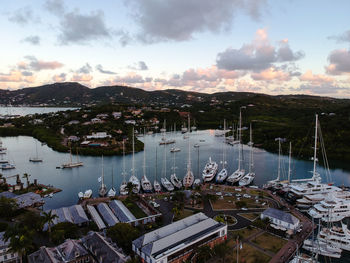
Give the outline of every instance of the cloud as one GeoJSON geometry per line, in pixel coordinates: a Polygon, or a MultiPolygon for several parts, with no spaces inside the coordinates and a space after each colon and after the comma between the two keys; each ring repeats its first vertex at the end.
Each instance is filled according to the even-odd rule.
{"type": "Polygon", "coordinates": [[[346,73],[350,73],[350,50],[343,49],[340,49],[332,51],[328,58],[328,59],[330,63],[326,68],[327,73],[334,75],[340,75],[346,73]]]}
{"type": "Polygon", "coordinates": [[[53,70],[59,68],[63,66],[63,64],[57,61],[48,61],[38,60],[36,57],[32,56],[26,56],[25,58],[29,61],[28,65],[26,62],[19,62],[18,66],[23,69],[30,69],[35,71],[46,70],[53,70]]]}
{"type": "Polygon", "coordinates": [[[76,71],[77,73],[88,74],[92,72],[93,70],[93,68],[88,64],[90,63],[86,63],[85,65],[80,68],[76,71]]]}
{"type": "Polygon", "coordinates": [[[22,40],[23,42],[27,42],[33,45],[39,45],[40,43],[40,37],[38,36],[29,36],[27,37],[22,40]]]}
{"type": "Polygon", "coordinates": [[[79,14],[76,10],[73,12],[65,13],[61,19],[60,24],[60,28],[61,32],[58,37],[61,44],[65,44],[76,43],[83,44],[88,42],[88,41],[110,37],[110,34],[105,23],[104,18],[104,12],[100,11],[93,12],[88,15],[79,14]]]}
{"type": "Polygon", "coordinates": [[[50,12],[51,13],[58,16],[63,15],[61,14],[65,13],[65,9],[64,4],[62,0],[47,0],[44,5],[44,8],[50,12]]]}
{"type": "Polygon", "coordinates": [[[148,70],[148,67],[144,61],[140,61],[137,63],[133,63],[135,64],[128,67],[129,68],[135,70],[148,70]]]}
{"type": "Polygon", "coordinates": [[[32,10],[29,6],[27,6],[16,10],[12,15],[8,17],[8,19],[9,21],[23,26],[31,22],[38,22],[41,20],[38,18],[34,17],[32,10]]]}
{"type": "Polygon", "coordinates": [[[7,74],[5,73],[0,73],[0,82],[22,82],[33,83],[34,81],[34,77],[30,75],[31,76],[27,76],[23,74],[19,71],[16,71],[14,70],[7,74]]]}
{"type": "Polygon", "coordinates": [[[52,80],[56,82],[64,82],[66,80],[66,76],[68,76],[64,73],[60,73],[62,74],[54,75],[52,78],[52,80]]]}
{"type": "Polygon", "coordinates": [[[115,72],[103,69],[103,66],[101,64],[97,64],[95,68],[101,73],[106,74],[116,74],[115,72]]]}
{"type": "Polygon", "coordinates": [[[273,66],[273,63],[291,62],[301,59],[304,55],[303,51],[294,52],[289,48],[288,40],[284,40],[279,42],[279,47],[275,47],[271,45],[268,39],[267,33],[265,29],[259,29],[256,33],[256,38],[252,43],[248,44],[244,44],[240,49],[228,48],[223,52],[218,53],[216,61],[217,65],[219,69],[234,70],[262,70],[270,68],[273,66]]]}
{"type": "Polygon", "coordinates": [[[264,70],[258,73],[252,73],[251,75],[252,79],[256,80],[271,81],[277,80],[278,81],[289,81],[291,78],[289,74],[281,70],[279,70],[274,67],[270,67],[270,68],[264,70]]]}
{"type": "Polygon", "coordinates": [[[71,81],[80,82],[88,82],[92,80],[94,78],[91,75],[87,74],[74,74],[71,79],[71,81]]]}
{"type": "Polygon", "coordinates": [[[152,0],[132,0],[132,8],[135,12],[132,16],[140,28],[139,39],[145,42],[151,43],[161,41],[183,41],[191,39],[195,33],[210,32],[218,33],[230,29],[234,18],[235,14],[242,11],[254,19],[259,19],[264,9],[267,5],[267,0],[222,0],[218,1],[206,0],[170,0],[166,1],[152,0]]]}
{"type": "Polygon", "coordinates": [[[350,42],[350,30],[345,31],[342,35],[335,36],[331,36],[327,38],[332,39],[333,39],[340,43],[343,42],[350,42]]]}
{"type": "Polygon", "coordinates": [[[334,96],[338,94],[342,91],[345,91],[349,89],[341,87],[335,85],[323,84],[319,85],[302,85],[298,88],[293,91],[295,91],[304,93],[308,94],[321,95],[327,95],[334,96]]]}
{"type": "Polygon", "coordinates": [[[312,70],[307,70],[304,74],[299,77],[300,80],[309,82],[313,85],[320,85],[328,83],[328,84],[333,82],[335,80],[332,77],[320,74],[314,74],[313,75],[312,70]]]}
{"type": "Polygon", "coordinates": [[[33,76],[33,73],[29,71],[23,71],[20,73],[24,76],[33,76]]]}

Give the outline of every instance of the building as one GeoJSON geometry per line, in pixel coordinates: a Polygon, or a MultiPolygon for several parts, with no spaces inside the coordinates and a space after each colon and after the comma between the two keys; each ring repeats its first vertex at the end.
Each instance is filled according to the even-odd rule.
{"type": "Polygon", "coordinates": [[[93,255],[95,260],[100,263],[124,263],[130,259],[130,257],[125,255],[121,249],[116,246],[116,244],[112,243],[110,239],[105,237],[101,234],[96,232],[90,232],[81,239],[84,247],[93,255]]]}
{"type": "Polygon", "coordinates": [[[113,112],[112,114],[115,119],[119,119],[122,115],[122,112],[113,112]]]}
{"type": "Polygon", "coordinates": [[[69,136],[68,139],[69,141],[73,142],[77,142],[81,139],[79,137],[72,135],[73,136],[69,136]]]}
{"type": "Polygon", "coordinates": [[[93,133],[90,135],[88,135],[87,134],[86,139],[90,140],[88,139],[102,139],[109,138],[113,137],[105,132],[98,132],[97,133],[93,133]]]}
{"type": "Polygon", "coordinates": [[[272,227],[283,230],[291,230],[296,231],[299,227],[299,223],[300,223],[299,219],[289,213],[284,212],[280,210],[272,208],[268,208],[260,215],[261,219],[269,218],[272,227]]]}
{"type": "Polygon", "coordinates": [[[93,120],[92,118],[90,122],[94,124],[101,123],[105,122],[104,121],[98,118],[93,118],[93,120]]]}
{"type": "Polygon", "coordinates": [[[76,120],[71,120],[73,121],[69,121],[68,124],[69,125],[75,125],[80,123],[80,121],[76,120]]]}
{"type": "Polygon", "coordinates": [[[10,251],[9,245],[10,241],[8,239],[7,243],[3,238],[4,238],[4,233],[6,232],[0,232],[0,262],[5,263],[15,263],[20,262],[22,261],[20,257],[17,252],[14,252],[10,251]]]}
{"type": "Polygon", "coordinates": [[[93,262],[92,257],[87,250],[83,246],[81,241],[68,239],[63,243],[56,247],[49,248],[44,246],[40,248],[40,249],[33,253],[28,256],[28,263],[59,263],[63,262],[72,263],[82,263],[93,262]]]}
{"type": "Polygon", "coordinates": [[[196,248],[204,245],[208,245],[211,247],[226,240],[227,236],[227,225],[216,221],[200,212],[196,214],[173,223],[146,234],[140,237],[132,242],[132,248],[135,253],[141,257],[143,263],[161,263],[174,262],[178,263],[186,261],[192,255],[194,255],[196,248]]]}

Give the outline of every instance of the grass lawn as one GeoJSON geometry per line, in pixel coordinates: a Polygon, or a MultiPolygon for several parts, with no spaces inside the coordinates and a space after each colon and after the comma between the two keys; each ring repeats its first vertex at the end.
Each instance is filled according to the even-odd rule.
{"type": "MultiPolygon", "coordinates": [[[[246,243],[244,243],[241,250],[239,250],[239,262],[250,263],[262,263],[269,262],[271,258],[265,254],[259,251],[253,247],[246,243]]],[[[232,244],[232,248],[234,251],[232,256],[232,254],[227,258],[226,262],[236,262],[237,254],[237,249],[233,249],[233,245],[232,244]],[[230,256],[230,261],[229,259],[230,256]]]]}
{"type": "Polygon", "coordinates": [[[246,228],[234,231],[230,231],[229,233],[229,237],[232,237],[235,241],[238,234],[240,237],[240,239],[247,239],[248,237],[253,235],[261,231],[260,229],[253,227],[249,228],[251,229],[246,228]]]}
{"type": "MultiPolygon", "coordinates": [[[[211,202],[213,210],[227,210],[238,209],[235,203],[237,201],[238,201],[237,197],[233,196],[224,196],[223,199],[218,199],[218,200],[214,202],[213,201],[211,202]]],[[[259,208],[268,207],[268,202],[266,202],[267,204],[263,206],[262,205],[263,201],[260,200],[259,203],[256,203],[254,198],[243,198],[241,196],[239,201],[242,201],[246,203],[246,208],[259,208]]]]}
{"type": "Polygon", "coordinates": [[[257,237],[255,239],[250,240],[260,247],[270,251],[276,253],[287,243],[287,241],[283,239],[268,233],[265,233],[257,237]]]}
{"type": "Polygon", "coordinates": [[[193,215],[193,211],[187,209],[183,209],[180,214],[179,216],[174,218],[174,221],[180,220],[189,216],[193,215]]]}
{"type": "Polygon", "coordinates": [[[123,203],[130,211],[136,218],[142,218],[147,216],[145,212],[135,203],[127,200],[122,200],[123,203]]]}
{"type": "Polygon", "coordinates": [[[239,214],[239,215],[252,221],[253,221],[261,214],[259,213],[243,213],[239,214]]]}

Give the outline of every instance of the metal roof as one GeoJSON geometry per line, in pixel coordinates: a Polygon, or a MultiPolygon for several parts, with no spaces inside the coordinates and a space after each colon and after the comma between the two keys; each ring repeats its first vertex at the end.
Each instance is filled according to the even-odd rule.
{"type": "Polygon", "coordinates": [[[108,206],[107,205],[106,203],[99,203],[97,206],[97,208],[104,221],[106,222],[108,226],[113,226],[118,223],[119,223],[119,221],[108,206]]]}
{"type": "Polygon", "coordinates": [[[109,203],[109,206],[113,212],[121,222],[127,222],[136,220],[136,218],[125,206],[120,200],[114,200],[109,203]]]}
{"type": "Polygon", "coordinates": [[[100,230],[106,228],[106,226],[102,219],[99,215],[94,206],[87,205],[87,208],[93,220],[96,224],[97,226],[100,230]]]}
{"type": "Polygon", "coordinates": [[[289,213],[284,212],[280,210],[272,208],[267,208],[262,214],[265,216],[271,217],[289,223],[293,225],[297,223],[299,223],[299,219],[298,219],[294,216],[289,213]]]}

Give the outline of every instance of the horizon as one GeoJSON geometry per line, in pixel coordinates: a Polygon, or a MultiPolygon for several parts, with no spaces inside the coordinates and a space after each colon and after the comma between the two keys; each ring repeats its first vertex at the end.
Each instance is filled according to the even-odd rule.
{"type": "Polygon", "coordinates": [[[312,1],[242,0],[213,2],[208,0],[200,1],[169,0],[162,2],[155,0],[143,1],[139,0],[110,2],[100,4],[94,1],[41,0],[30,4],[23,0],[5,2],[0,17],[4,37],[0,66],[0,89],[13,90],[62,82],[77,82],[90,88],[118,85],[139,88],[148,91],[174,89],[212,94],[219,92],[248,92],[271,95],[307,95],[337,98],[350,98],[350,26],[346,23],[350,2],[343,0],[335,3],[312,1]]]}

